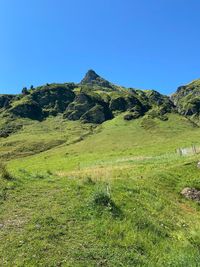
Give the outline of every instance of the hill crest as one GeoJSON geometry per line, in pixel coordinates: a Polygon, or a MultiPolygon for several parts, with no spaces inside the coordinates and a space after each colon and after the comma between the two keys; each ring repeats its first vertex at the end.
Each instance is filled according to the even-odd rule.
{"type": "Polygon", "coordinates": [[[14,120],[18,118],[26,118],[40,121],[45,119],[50,116],[56,116],[60,113],[66,120],[80,120],[81,122],[88,123],[100,124],[115,117],[120,113],[124,113],[124,120],[133,120],[143,116],[149,116],[153,118],[158,118],[162,120],[167,120],[167,114],[176,112],[184,116],[188,117],[196,123],[199,123],[200,105],[200,81],[196,80],[189,84],[178,88],[175,94],[170,97],[161,94],[154,90],[140,90],[132,88],[124,88],[113,84],[101,77],[93,70],[89,70],[79,84],[72,83],[56,84],[48,84],[35,88],[31,87],[30,89],[24,88],[21,94],[15,95],[0,95],[0,120],[6,119],[6,121],[14,120]]]}

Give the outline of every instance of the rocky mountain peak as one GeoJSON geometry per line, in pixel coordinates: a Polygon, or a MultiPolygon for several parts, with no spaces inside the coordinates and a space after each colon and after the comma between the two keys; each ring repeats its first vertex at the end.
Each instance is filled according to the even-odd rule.
{"type": "Polygon", "coordinates": [[[94,70],[90,69],[86,74],[84,78],[82,79],[81,84],[83,85],[87,84],[92,85],[97,85],[103,87],[112,88],[112,87],[111,83],[103,78],[97,74],[94,70]]]}
{"type": "Polygon", "coordinates": [[[97,79],[97,78],[101,78],[100,77],[94,70],[90,69],[90,71],[89,69],[85,76],[81,82],[81,83],[85,83],[83,84],[87,83],[91,83],[97,79]]]}

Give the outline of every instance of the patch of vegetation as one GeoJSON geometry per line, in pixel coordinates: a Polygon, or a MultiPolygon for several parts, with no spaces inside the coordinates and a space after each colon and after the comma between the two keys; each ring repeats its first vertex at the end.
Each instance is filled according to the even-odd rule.
{"type": "Polygon", "coordinates": [[[22,129],[23,125],[19,123],[13,122],[7,122],[3,124],[0,128],[0,137],[6,138],[7,137],[17,132],[21,129],[22,129]]]}
{"type": "Polygon", "coordinates": [[[176,106],[179,113],[186,116],[189,116],[191,120],[192,120],[196,123],[199,123],[200,107],[200,100],[199,96],[200,92],[200,80],[196,80],[184,86],[180,86],[175,93],[171,97],[173,101],[176,106]]]}
{"type": "Polygon", "coordinates": [[[121,217],[122,219],[122,212],[121,210],[116,204],[112,198],[111,193],[110,186],[105,184],[97,184],[96,190],[95,191],[92,195],[90,202],[93,208],[97,210],[98,215],[102,215],[104,211],[110,212],[111,213],[113,217],[118,218],[116,217],[121,217]]]}
{"type": "Polygon", "coordinates": [[[142,127],[146,130],[148,130],[155,129],[157,125],[156,121],[152,118],[147,116],[148,117],[144,117],[141,122],[141,127],[142,127]]]}
{"type": "Polygon", "coordinates": [[[14,95],[0,95],[0,109],[8,109],[11,105],[12,101],[14,101],[15,97],[14,95]]]}
{"type": "Polygon", "coordinates": [[[5,164],[4,163],[0,163],[0,177],[5,180],[9,181],[14,179],[14,178],[10,172],[8,170],[5,164]]]}
{"type": "Polygon", "coordinates": [[[12,107],[10,110],[10,112],[16,116],[18,116],[24,118],[28,118],[37,120],[41,120],[43,118],[43,114],[42,109],[38,103],[34,101],[31,97],[27,96],[26,96],[18,101],[14,102],[12,107]]]}

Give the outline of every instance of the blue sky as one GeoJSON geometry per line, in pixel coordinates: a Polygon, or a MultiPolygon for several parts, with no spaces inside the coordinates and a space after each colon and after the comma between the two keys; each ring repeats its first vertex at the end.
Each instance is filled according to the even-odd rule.
{"type": "Polygon", "coordinates": [[[166,94],[170,94],[180,85],[200,77],[200,37],[199,33],[200,25],[200,0],[194,0],[0,0],[0,93],[19,93],[23,87],[32,85],[37,86],[45,83],[74,81],[79,82],[87,70],[92,68],[99,74],[112,82],[129,87],[146,88],[155,89],[166,94]]]}

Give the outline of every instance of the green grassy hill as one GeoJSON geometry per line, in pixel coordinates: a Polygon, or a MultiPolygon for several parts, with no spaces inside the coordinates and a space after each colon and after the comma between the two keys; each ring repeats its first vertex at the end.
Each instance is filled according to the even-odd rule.
{"type": "Polygon", "coordinates": [[[200,210],[198,204],[184,199],[179,193],[185,186],[199,188],[199,170],[196,166],[198,155],[180,156],[174,150],[180,147],[189,147],[194,143],[198,146],[200,129],[186,119],[176,114],[169,115],[168,121],[163,121],[146,117],[132,121],[124,121],[123,114],[97,127],[77,122],[63,121],[61,117],[51,118],[43,122],[35,122],[27,125],[17,133],[1,141],[1,157],[10,155],[8,168],[14,179],[9,181],[1,179],[0,204],[0,250],[2,266],[198,266],[200,241],[199,236],[200,226],[199,222],[200,210]]]}
{"type": "MultiPolygon", "coordinates": [[[[66,89],[73,87],[62,103],[55,102],[55,94],[57,95],[58,85],[51,86],[50,93],[46,87],[35,89],[27,96],[4,96],[0,117],[0,126],[2,134],[0,142],[0,266],[140,266],[152,267],[169,266],[200,266],[200,208],[198,203],[184,198],[180,193],[184,187],[188,187],[200,189],[200,170],[196,167],[200,155],[191,153],[181,156],[176,150],[180,148],[200,147],[200,129],[197,124],[177,112],[168,97],[162,96],[154,91],[130,91],[137,94],[137,102],[134,107],[141,103],[141,107],[147,108],[139,117],[128,120],[124,117],[137,111],[130,111],[133,107],[117,110],[113,107],[123,107],[124,103],[131,103],[127,99],[127,91],[121,87],[117,87],[94,74],[91,84],[94,91],[67,84],[59,90],[61,99],[66,89]],[[68,115],[94,108],[94,103],[106,109],[108,113],[112,111],[112,117],[100,123],[92,123],[79,118],[73,120],[68,115]],[[11,113],[16,109],[30,115],[29,102],[31,94],[35,95],[34,104],[41,117],[36,119],[11,113]],[[51,101],[46,102],[48,96],[51,101]],[[66,105],[70,105],[66,112],[66,105]],[[68,103],[70,97],[72,102],[68,103]]],[[[90,115],[84,113],[84,118],[95,118],[90,115]]]]}

